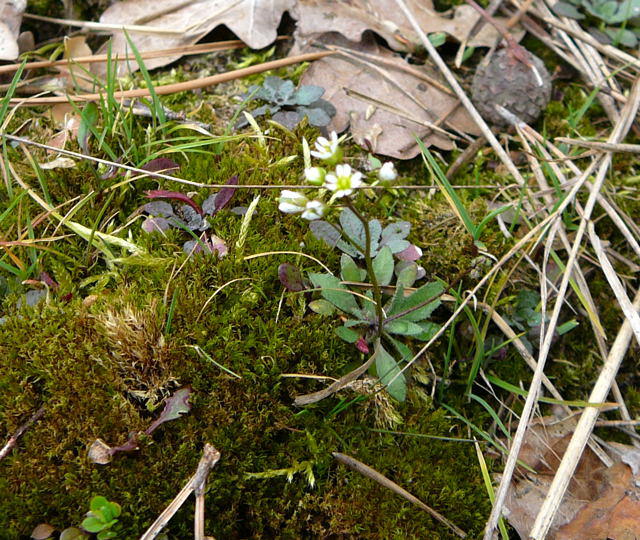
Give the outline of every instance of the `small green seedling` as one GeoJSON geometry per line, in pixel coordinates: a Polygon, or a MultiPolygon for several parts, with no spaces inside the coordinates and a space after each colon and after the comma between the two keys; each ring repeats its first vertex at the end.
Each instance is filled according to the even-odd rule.
{"type": "Polygon", "coordinates": [[[640,34],[640,0],[625,0],[621,1],[609,0],[559,0],[552,8],[556,14],[578,20],[583,20],[590,16],[600,21],[598,28],[587,28],[597,39],[620,44],[627,47],[635,47],[638,43],[638,38],[640,34]]]}
{"type": "MultiPolygon", "coordinates": [[[[320,98],[326,92],[322,87],[311,85],[303,85],[296,89],[292,81],[269,75],[265,80],[262,86],[251,86],[245,97],[249,100],[260,100],[266,103],[250,112],[253,117],[263,116],[268,113],[272,119],[290,129],[294,129],[305,116],[312,126],[321,127],[327,126],[336,112],[335,107],[329,102],[320,98]]],[[[247,120],[241,120],[236,127],[243,127],[247,125],[247,120]]]]}
{"type": "Polygon", "coordinates": [[[90,510],[80,526],[88,532],[93,533],[97,533],[98,540],[105,540],[117,537],[117,532],[112,529],[118,521],[117,517],[121,515],[121,508],[119,504],[108,501],[104,496],[94,496],[90,503],[90,510]]]}

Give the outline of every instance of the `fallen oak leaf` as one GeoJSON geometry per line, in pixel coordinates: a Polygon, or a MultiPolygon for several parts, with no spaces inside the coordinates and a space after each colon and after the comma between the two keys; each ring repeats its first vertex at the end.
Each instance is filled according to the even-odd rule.
{"type": "MultiPolygon", "coordinates": [[[[350,41],[359,42],[365,31],[370,30],[384,38],[391,48],[398,51],[412,51],[417,47],[421,47],[421,42],[404,16],[394,3],[387,0],[360,0],[338,1],[316,0],[299,0],[292,15],[297,21],[296,39],[298,46],[304,47],[305,43],[309,42],[328,32],[338,32],[350,41]]],[[[408,7],[415,15],[420,26],[425,33],[445,33],[461,42],[465,40],[480,17],[471,6],[463,5],[455,8],[453,19],[435,11],[432,1],[422,0],[407,0],[408,7]]],[[[490,25],[485,25],[466,44],[473,47],[491,47],[500,37],[498,31],[490,25]]],[[[506,19],[496,16],[496,20],[506,23],[506,19]]],[[[515,38],[520,39],[524,33],[519,31],[515,38]]],[[[294,51],[300,51],[295,46],[294,51]]]]}
{"type": "MultiPolygon", "coordinates": [[[[606,467],[588,446],[584,452],[550,530],[550,536],[558,540],[600,540],[604,538],[634,538],[640,535],[640,476],[637,465],[640,461],[640,452],[632,447],[616,443],[603,443],[614,461],[613,467],[606,467]]],[[[577,421],[573,416],[559,420],[555,417],[543,417],[532,422],[519,455],[519,461],[536,471],[533,475],[522,467],[520,478],[512,481],[505,503],[505,514],[510,524],[522,538],[527,538],[537,514],[545,498],[563,454],[572,436],[577,421]]]]}
{"type": "Polygon", "coordinates": [[[301,84],[321,86],[326,89],[325,97],[338,109],[327,129],[331,131],[342,132],[349,127],[357,143],[367,148],[370,152],[400,159],[410,159],[419,154],[420,149],[416,141],[417,136],[428,146],[433,145],[445,150],[453,149],[454,145],[452,139],[457,136],[453,132],[475,135],[479,134],[478,128],[464,108],[459,106],[457,98],[442,84],[438,82],[436,74],[426,66],[418,67],[409,64],[389,51],[378,46],[370,35],[365,37],[361,43],[348,42],[337,34],[327,34],[322,39],[323,44],[329,48],[333,47],[341,52],[314,62],[302,77],[301,84]]]}
{"type": "MultiPolygon", "coordinates": [[[[153,28],[156,32],[143,33],[139,32],[131,33],[129,37],[140,52],[177,47],[194,44],[216,27],[222,25],[226,26],[251,48],[258,49],[263,48],[275,41],[279,24],[284,12],[289,11],[294,7],[296,0],[236,0],[232,2],[225,0],[198,0],[191,2],[180,0],[128,0],[112,4],[100,17],[100,22],[121,25],[145,25],[153,28]]],[[[113,36],[110,44],[113,57],[124,56],[131,48],[126,35],[122,32],[117,32],[113,36]]],[[[181,53],[170,56],[145,60],[147,70],[163,66],[180,58],[181,53]]],[[[136,61],[118,62],[119,75],[139,69],[136,61]]],[[[95,65],[96,73],[105,73],[105,63],[95,65]]],[[[108,46],[104,45],[100,52],[106,52],[108,46]]]]}

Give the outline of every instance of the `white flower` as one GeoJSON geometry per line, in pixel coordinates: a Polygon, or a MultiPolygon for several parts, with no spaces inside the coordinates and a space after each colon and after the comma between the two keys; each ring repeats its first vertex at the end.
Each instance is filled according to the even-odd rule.
{"type": "Polygon", "coordinates": [[[289,190],[283,190],[278,200],[279,202],[279,211],[286,213],[297,213],[304,212],[309,201],[303,194],[289,190]]]}
{"type": "Polygon", "coordinates": [[[307,220],[316,220],[322,218],[326,210],[326,205],[320,201],[314,200],[308,202],[303,213],[301,217],[307,220]]]}
{"type": "Polygon", "coordinates": [[[397,177],[397,172],[392,162],[385,162],[379,170],[378,173],[380,180],[385,181],[394,181],[397,177]]]}
{"type": "Polygon", "coordinates": [[[338,136],[335,131],[330,134],[330,140],[324,137],[320,137],[316,140],[315,145],[316,151],[311,151],[311,155],[322,160],[336,162],[341,158],[342,152],[339,146],[338,136]]]}
{"type": "Polygon", "coordinates": [[[334,192],[333,198],[339,198],[350,195],[354,189],[360,187],[363,183],[361,179],[362,177],[362,173],[352,170],[350,166],[346,164],[336,166],[335,173],[330,173],[326,175],[325,180],[324,187],[329,190],[334,192]]]}
{"type": "Polygon", "coordinates": [[[325,169],[318,167],[309,167],[304,170],[304,174],[306,179],[310,184],[315,185],[321,185],[323,184],[326,173],[325,169]]]}

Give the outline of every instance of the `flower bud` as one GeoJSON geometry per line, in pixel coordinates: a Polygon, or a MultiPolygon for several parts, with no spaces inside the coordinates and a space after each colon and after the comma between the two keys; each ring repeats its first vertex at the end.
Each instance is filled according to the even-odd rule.
{"type": "Polygon", "coordinates": [[[324,137],[320,137],[316,140],[315,145],[316,150],[309,153],[315,157],[331,164],[335,164],[341,160],[342,156],[342,149],[340,149],[339,144],[338,137],[335,131],[330,134],[330,140],[324,137]]]}
{"type": "Polygon", "coordinates": [[[308,202],[303,213],[302,214],[302,218],[310,221],[315,220],[322,218],[326,210],[326,205],[320,201],[316,200],[308,202]]]}
{"type": "Polygon", "coordinates": [[[309,202],[306,196],[298,192],[287,190],[283,190],[278,200],[279,204],[278,208],[281,212],[288,213],[297,213],[304,212],[307,204],[309,202]]]}
{"type": "Polygon", "coordinates": [[[308,183],[319,186],[323,184],[326,173],[325,169],[318,167],[310,167],[305,169],[304,173],[306,179],[308,183]]]}
{"type": "Polygon", "coordinates": [[[394,181],[397,177],[397,172],[392,162],[385,162],[382,166],[378,171],[378,175],[380,180],[389,182],[394,181]]]}

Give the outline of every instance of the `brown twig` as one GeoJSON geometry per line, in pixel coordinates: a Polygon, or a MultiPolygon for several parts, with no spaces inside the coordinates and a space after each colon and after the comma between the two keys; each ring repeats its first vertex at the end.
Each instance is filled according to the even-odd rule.
{"type": "MultiPolygon", "coordinates": [[[[251,75],[299,63],[316,60],[336,53],[332,51],[323,51],[321,52],[309,53],[281,59],[206,77],[189,81],[158,86],[154,87],[154,92],[158,95],[165,95],[202,88],[242,78],[251,75]]],[[[98,101],[104,96],[104,92],[100,93],[82,94],[62,96],[33,98],[14,98],[9,102],[13,105],[30,106],[74,102],[98,101]]],[[[137,89],[114,92],[112,97],[116,99],[146,97],[150,95],[149,88],[139,88],[137,89]]]]}
{"type": "Polygon", "coordinates": [[[465,149],[456,159],[451,165],[446,172],[446,178],[450,180],[469,162],[475,158],[477,153],[483,146],[487,144],[487,138],[480,134],[470,145],[468,145],[465,149]]]}
{"type": "MultiPolygon", "coordinates": [[[[210,43],[203,43],[190,46],[186,46],[140,52],[140,57],[144,59],[149,59],[179,54],[180,56],[201,54],[218,51],[245,47],[246,45],[240,40],[230,40],[210,43]]],[[[86,56],[56,60],[48,60],[28,62],[23,65],[25,70],[63,66],[67,67],[76,64],[107,62],[109,58],[107,54],[97,54],[95,55],[86,56]]],[[[16,72],[23,64],[21,63],[15,63],[0,66],[0,73],[16,72]]],[[[126,55],[122,56],[112,55],[110,61],[136,61],[135,55],[126,55]]]]}
{"type": "MultiPolygon", "coordinates": [[[[193,491],[200,490],[201,498],[204,496],[203,489],[208,473],[216,464],[220,458],[220,452],[210,444],[206,443],[203,451],[203,455],[198,465],[196,472],[170,504],[165,509],[154,522],[140,538],[140,540],[151,540],[156,537],[159,533],[168,523],[193,491]]],[[[204,523],[204,509],[203,500],[201,500],[200,505],[201,506],[202,528],[204,523]]],[[[198,526],[198,512],[196,512],[196,526],[198,526]]],[[[196,505],[198,508],[198,495],[196,492],[196,505]]]]}
{"type": "Polygon", "coordinates": [[[367,465],[352,457],[338,452],[332,452],[334,458],[353,470],[371,479],[424,510],[437,520],[449,528],[458,536],[462,538],[466,538],[466,533],[438,512],[427,505],[419,499],[388,478],[367,465]]]}
{"type": "MultiPolygon", "coordinates": [[[[299,407],[314,403],[326,398],[342,389],[345,386],[359,377],[366,372],[373,363],[376,357],[376,352],[374,352],[371,356],[365,363],[342,377],[327,387],[319,391],[298,396],[294,400],[294,405],[299,407]]],[[[377,351],[379,346],[376,346],[375,351],[377,351]]]]}
{"type": "Polygon", "coordinates": [[[41,418],[44,414],[45,410],[45,406],[43,405],[23,424],[19,427],[9,439],[5,445],[0,451],[0,460],[4,459],[11,451],[15,447],[17,443],[19,438],[25,433],[30,426],[41,418]]]}

